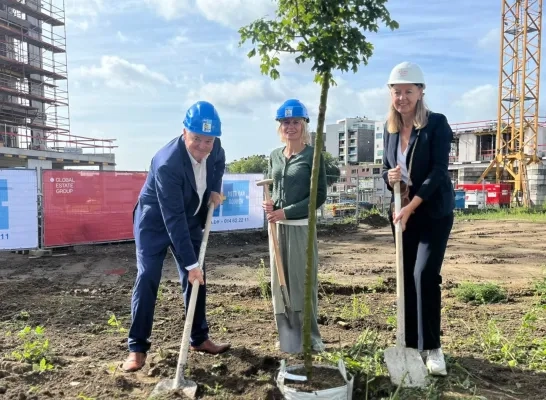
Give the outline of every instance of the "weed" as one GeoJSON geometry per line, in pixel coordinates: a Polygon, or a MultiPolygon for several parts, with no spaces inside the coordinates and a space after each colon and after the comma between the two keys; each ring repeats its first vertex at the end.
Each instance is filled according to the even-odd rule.
{"type": "Polygon", "coordinates": [[[384,277],[379,276],[376,281],[370,288],[373,293],[382,292],[384,292],[388,290],[388,287],[383,278],[384,277]]]}
{"type": "Polygon", "coordinates": [[[84,400],[95,400],[95,398],[89,397],[88,397],[82,393],[79,393],[77,397],[77,399],[84,400]]]}
{"type": "Polygon", "coordinates": [[[124,328],[123,328],[120,322],[117,318],[114,313],[112,313],[108,321],[108,325],[116,329],[113,330],[120,333],[124,333],[128,330],[124,328]]]}
{"type": "Polygon", "coordinates": [[[345,320],[352,321],[358,320],[362,319],[367,316],[371,313],[370,309],[364,297],[360,297],[360,298],[353,294],[351,304],[344,306],[341,312],[341,318],[345,320]]]}
{"type": "Polygon", "coordinates": [[[461,301],[469,303],[480,304],[485,304],[498,303],[506,300],[507,296],[505,290],[493,283],[476,283],[466,282],[459,285],[454,291],[455,296],[461,301]]]}
{"type": "Polygon", "coordinates": [[[543,338],[538,331],[537,323],[540,315],[544,312],[546,306],[536,305],[522,317],[521,322],[516,331],[511,335],[504,332],[500,329],[496,320],[494,319],[489,320],[485,328],[480,328],[480,324],[476,322],[474,330],[483,354],[489,361],[502,364],[513,368],[517,367],[527,369],[539,371],[546,371],[546,338],[543,338]]]}
{"type": "Polygon", "coordinates": [[[157,297],[157,301],[160,302],[162,301],[164,297],[165,285],[162,283],[161,282],[158,288],[157,297]]]}
{"type": "Polygon", "coordinates": [[[270,288],[269,273],[269,269],[266,268],[263,258],[262,260],[261,258],[258,273],[258,279],[261,297],[266,301],[269,301],[271,297],[270,296],[271,289],[270,288]]]}
{"type": "Polygon", "coordinates": [[[13,351],[11,355],[17,360],[29,363],[33,365],[33,369],[40,372],[44,372],[53,369],[53,365],[49,361],[49,340],[44,336],[45,330],[42,326],[37,326],[33,329],[29,326],[27,326],[17,334],[18,337],[23,343],[18,349],[13,351]]]}

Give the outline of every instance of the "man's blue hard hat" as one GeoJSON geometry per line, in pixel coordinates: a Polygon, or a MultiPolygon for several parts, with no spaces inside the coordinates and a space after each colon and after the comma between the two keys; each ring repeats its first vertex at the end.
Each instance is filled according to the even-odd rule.
{"type": "Polygon", "coordinates": [[[212,104],[206,101],[198,101],[187,110],[186,116],[183,122],[184,127],[193,133],[217,137],[221,137],[221,121],[216,109],[212,104]]]}
{"type": "Polygon", "coordinates": [[[276,120],[279,121],[286,118],[301,118],[305,119],[308,124],[310,120],[306,107],[299,100],[295,99],[289,99],[282,104],[277,111],[276,116],[276,120]]]}

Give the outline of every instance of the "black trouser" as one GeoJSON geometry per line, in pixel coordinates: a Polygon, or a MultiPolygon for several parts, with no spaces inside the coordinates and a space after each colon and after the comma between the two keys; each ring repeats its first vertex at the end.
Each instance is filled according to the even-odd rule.
{"type": "MultiPolygon", "coordinates": [[[[440,218],[432,218],[418,210],[409,219],[403,234],[403,247],[405,302],[406,347],[422,350],[430,350],[440,348],[441,300],[441,288],[442,278],[440,273],[448,240],[453,224],[454,218],[453,214],[440,218]]],[[[388,216],[394,236],[394,226],[392,222],[392,215],[388,216]]]]}

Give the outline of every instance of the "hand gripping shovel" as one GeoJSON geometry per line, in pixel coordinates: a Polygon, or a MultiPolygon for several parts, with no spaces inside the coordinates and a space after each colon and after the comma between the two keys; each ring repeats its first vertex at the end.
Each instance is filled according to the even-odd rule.
{"type": "MultiPolygon", "coordinates": [[[[280,315],[276,318],[279,332],[280,350],[287,353],[300,353],[302,350],[302,341],[301,337],[302,333],[300,318],[292,311],[284,274],[284,268],[278,241],[277,232],[277,228],[275,223],[269,223],[269,233],[272,239],[274,251],[274,257],[278,279],[279,279],[280,289],[284,306],[284,315],[280,315]]],[[[266,200],[270,200],[269,185],[273,183],[273,179],[267,179],[257,182],[257,186],[263,186],[266,200]]]]}
{"type": "MultiPolygon", "coordinates": [[[[162,380],[157,384],[150,396],[149,399],[153,399],[161,394],[169,392],[173,390],[181,390],[185,396],[192,399],[196,397],[197,385],[194,381],[184,379],[184,370],[187,362],[190,338],[199,288],[199,281],[195,280],[192,286],[192,290],[187,312],[176,372],[175,378],[162,380]]],[[[206,250],[211,224],[212,217],[214,210],[214,206],[212,203],[209,207],[204,233],[200,249],[198,262],[199,264],[198,268],[202,268],[206,250]]]]}
{"type": "MultiPolygon", "coordinates": [[[[422,388],[426,386],[427,370],[420,354],[417,349],[406,348],[405,337],[405,312],[404,289],[403,253],[402,242],[402,227],[400,221],[395,226],[396,260],[397,290],[397,341],[396,346],[385,350],[384,355],[388,370],[393,384],[397,386],[422,388]]],[[[394,187],[395,212],[398,214],[401,209],[401,195],[400,184],[398,181],[394,187]]]]}

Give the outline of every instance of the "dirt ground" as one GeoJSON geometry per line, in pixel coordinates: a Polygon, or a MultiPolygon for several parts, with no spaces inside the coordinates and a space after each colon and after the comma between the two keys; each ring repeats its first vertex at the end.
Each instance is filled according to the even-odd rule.
{"type": "MultiPolygon", "coordinates": [[[[56,250],[53,257],[31,258],[23,254],[0,253],[0,399],[145,399],[161,377],[174,377],[180,338],[183,330],[183,304],[175,265],[170,257],[166,260],[160,297],[156,310],[151,354],[147,366],[139,373],[125,374],[117,369],[127,353],[125,329],[129,328],[131,291],[135,275],[134,243],[86,246],[56,250]],[[43,326],[48,339],[52,370],[41,373],[26,364],[15,361],[11,353],[21,343],[16,334],[26,326],[34,327],[43,326]]],[[[544,399],[545,374],[499,365],[485,359],[479,340],[471,340],[493,316],[500,317],[500,326],[508,331],[516,329],[522,317],[532,307],[531,279],[542,277],[546,256],[546,224],[518,222],[479,221],[458,221],[454,226],[443,270],[443,346],[450,365],[450,377],[438,379],[437,385],[443,387],[443,397],[421,396],[416,398],[471,398],[474,393],[488,399],[544,399]],[[508,290],[509,301],[503,304],[480,306],[463,303],[455,298],[451,289],[463,281],[497,282],[508,290]]],[[[267,238],[261,233],[211,234],[206,258],[208,275],[208,317],[213,341],[231,341],[233,349],[224,355],[214,356],[189,353],[189,377],[199,384],[199,399],[281,399],[274,382],[282,358],[292,365],[300,362],[275,350],[276,334],[270,302],[262,298],[260,289],[269,277],[269,271],[260,266],[260,260],[268,261],[267,238]]],[[[339,226],[324,228],[319,232],[320,260],[320,327],[328,351],[351,346],[365,329],[378,330],[386,343],[394,344],[395,256],[390,227],[373,227],[363,224],[358,227],[339,226]],[[364,306],[354,316],[354,299],[364,306]]],[[[363,383],[358,381],[354,399],[364,399],[363,383]]],[[[546,326],[541,322],[536,335],[545,337],[546,326]]],[[[389,384],[385,383],[384,397],[388,397],[389,384]]]]}

